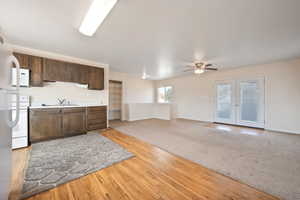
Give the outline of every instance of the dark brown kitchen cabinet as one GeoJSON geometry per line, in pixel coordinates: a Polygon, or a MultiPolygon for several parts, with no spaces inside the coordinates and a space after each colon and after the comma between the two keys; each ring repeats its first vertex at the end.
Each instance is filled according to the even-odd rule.
{"type": "Polygon", "coordinates": [[[91,67],[84,65],[80,65],[78,66],[79,68],[80,74],[79,83],[86,84],[88,84],[88,82],[89,76],[88,78],[89,72],[89,68],[91,67]]]}
{"type": "Polygon", "coordinates": [[[71,136],[85,133],[86,131],[86,108],[64,108],[63,111],[63,132],[64,136],[71,136]]]}
{"type": "Polygon", "coordinates": [[[104,90],[104,69],[102,68],[91,67],[89,68],[88,83],[88,88],[94,90],[104,90]]]}
{"type": "Polygon", "coordinates": [[[30,134],[29,132],[31,142],[35,142],[52,139],[59,138],[63,137],[62,122],[62,117],[63,117],[61,109],[48,108],[46,109],[30,109],[30,134]]]}
{"type": "MultiPolygon", "coordinates": [[[[39,87],[43,86],[43,59],[39,57],[29,55],[18,53],[13,53],[14,55],[18,60],[21,68],[29,69],[30,71],[30,86],[35,87],[39,87]]],[[[14,65],[13,67],[15,67],[14,65]]]]}
{"type": "Polygon", "coordinates": [[[45,58],[38,57],[19,53],[13,53],[19,61],[21,68],[25,68],[30,69],[31,73],[30,81],[30,85],[36,87],[42,87],[44,81],[53,82],[57,81],[64,82],[70,82],[84,84],[88,84],[88,89],[95,90],[104,90],[104,68],[100,68],[79,64],[66,62],[53,59],[45,58]]]}
{"type": "Polygon", "coordinates": [[[107,128],[107,107],[105,106],[96,106],[94,107],[87,107],[87,130],[92,131],[92,130],[103,129],[107,128]]]}
{"type": "Polygon", "coordinates": [[[30,64],[31,73],[30,80],[30,85],[34,87],[42,87],[43,85],[43,58],[32,56],[31,55],[30,64]]]}
{"type": "Polygon", "coordinates": [[[71,74],[67,63],[60,61],[45,58],[44,60],[43,79],[45,81],[55,81],[70,82],[71,78],[71,74]]]}
{"type": "Polygon", "coordinates": [[[59,138],[72,136],[81,134],[85,134],[87,132],[86,125],[86,107],[76,107],[72,108],[38,108],[30,109],[29,132],[31,142],[35,142],[54,139],[59,138]]]}
{"type": "Polygon", "coordinates": [[[83,84],[87,84],[88,82],[88,70],[89,66],[87,66],[79,64],[69,63],[69,67],[68,65],[71,75],[71,80],[70,82],[78,83],[83,84]]]}
{"type": "Polygon", "coordinates": [[[53,81],[72,82],[76,83],[87,84],[88,82],[88,72],[89,66],[86,66],[78,64],[65,62],[51,59],[44,59],[44,80],[47,81],[53,81]]]}
{"type": "Polygon", "coordinates": [[[21,68],[29,69],[30,67],[30,56],[28,55],[14,52],[13,54],[17,59],[19,62],[21,68]]]}

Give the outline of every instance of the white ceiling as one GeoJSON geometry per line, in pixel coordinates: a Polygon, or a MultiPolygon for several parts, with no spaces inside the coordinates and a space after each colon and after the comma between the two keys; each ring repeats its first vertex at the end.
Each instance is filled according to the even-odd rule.
{"type": "Polygon", "coordinates": [[[85,37],[78,32],[78,28],[89,7],[91,0],[0,0],[0,24],[10,43],[38,49],[110,64],[113,70],[137,74],[142,74],[144,70],[154,79],[162,79],[180,74],[186,62],[203,59],[215,63],[221,68],[241,66],[269,62],[281,59],[300,57],[300,0],[120,0],[108,17],[93,37],[85,37]]]}

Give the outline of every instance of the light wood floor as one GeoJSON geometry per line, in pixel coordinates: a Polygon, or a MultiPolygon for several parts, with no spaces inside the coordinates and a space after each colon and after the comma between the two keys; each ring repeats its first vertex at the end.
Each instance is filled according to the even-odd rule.
{"type": "MultiPolygon", "coordinates": [[[[278,199],[232,179],[224,176],[190,161],[171,154],[152,145],[143,142],[133,137],[125,135],[114,130],[108,130],[102,134],[125,148],[137,156],[130,159],[101,170],[48,191],[29,198],[31,200],[116,200],[120,199],[125,200],[150,200],[154,199],[163,200],[273,200],[278,199]]],[[[13,156],[14,164],[14,172],[12,188],[11,199],[17,199],[19,194],[23,175],[23,170],[26,165],[29,148],[15,151],[13,156]]]]}

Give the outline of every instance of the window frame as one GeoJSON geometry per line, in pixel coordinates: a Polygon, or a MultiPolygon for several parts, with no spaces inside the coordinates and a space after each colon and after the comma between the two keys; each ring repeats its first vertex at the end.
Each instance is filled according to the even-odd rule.
{"type": "Polygon", "coordinates": [[[158,87],[157,90],[157,103],[166,104],[171,103],[172,100],[173,86],[160,86],[162,87],[158,87]],[[163,97],[164,95],[163,100],[165,101],[162,101],[164,102],[160,101],[160,89],[161,89],[165,90],[163,92],[163,97]],[[167,95],[166,94],[168,89],[171,89],[171,93],[169,98],[168,99],[167,101],[166,97],[167,95]]]}

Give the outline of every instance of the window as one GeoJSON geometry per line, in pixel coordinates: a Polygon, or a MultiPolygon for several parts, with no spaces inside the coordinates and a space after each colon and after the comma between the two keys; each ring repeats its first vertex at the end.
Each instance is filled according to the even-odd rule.
{"type": "Polygon", "coordinates": [[[170,103],[171,101],[172,91],[172,87],[170,86],[166,86],[168,87],[162,87],[158,88],[158,103],[170,103]]]}

